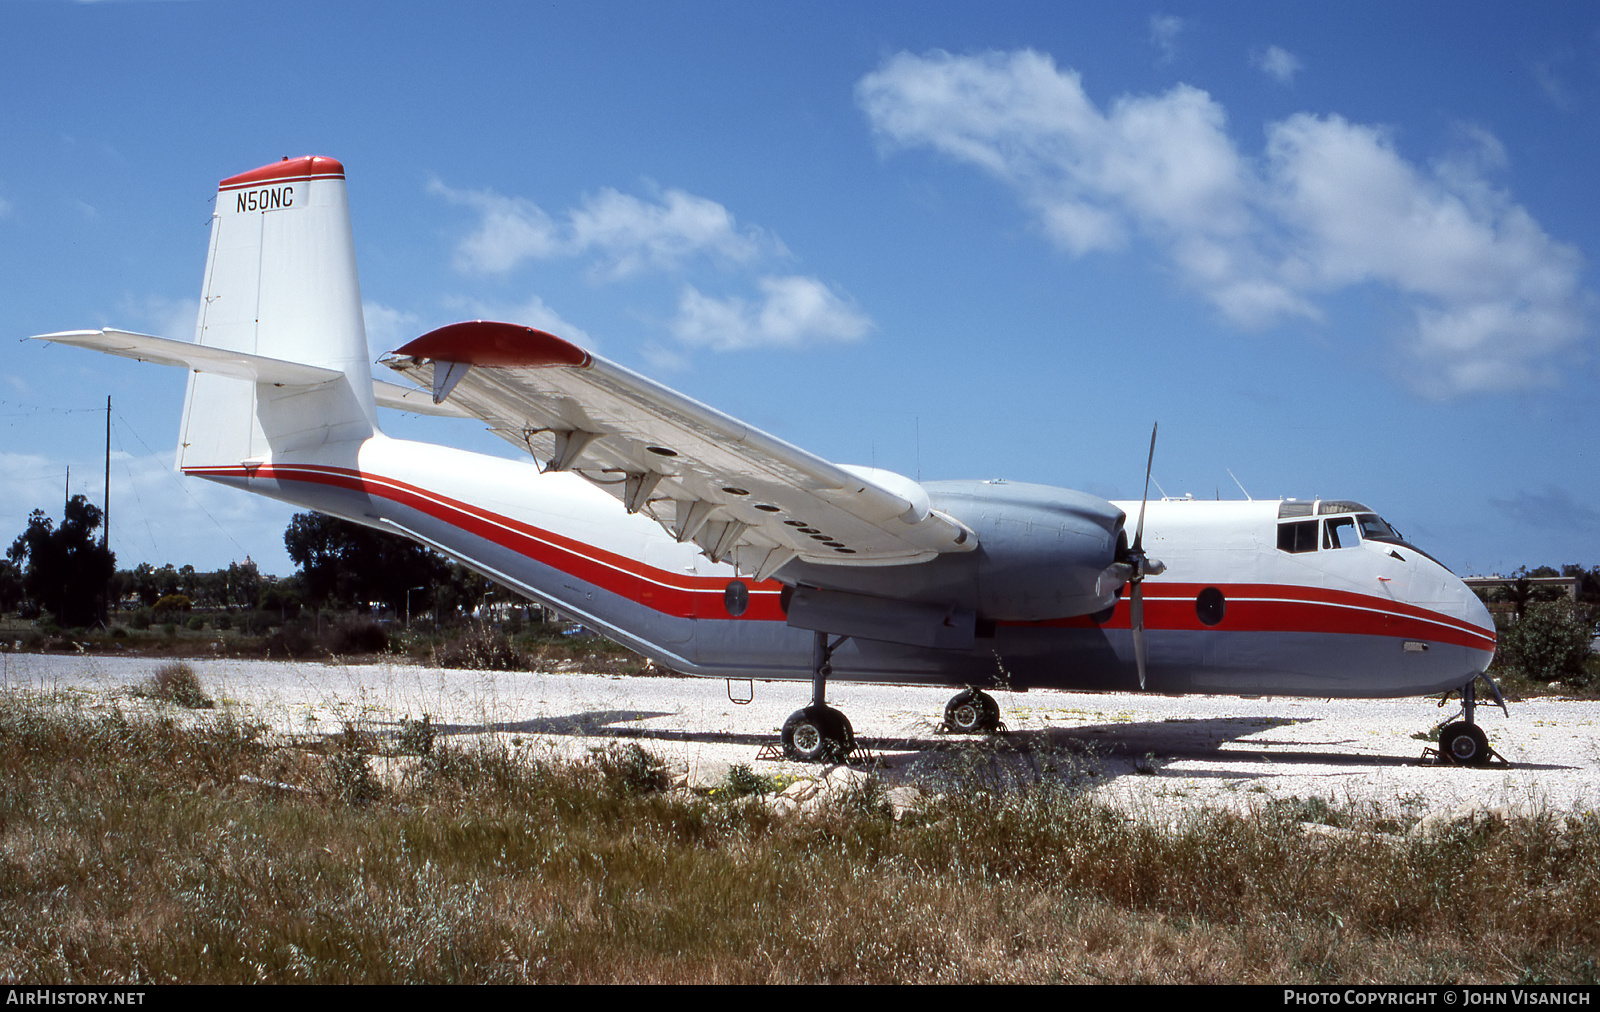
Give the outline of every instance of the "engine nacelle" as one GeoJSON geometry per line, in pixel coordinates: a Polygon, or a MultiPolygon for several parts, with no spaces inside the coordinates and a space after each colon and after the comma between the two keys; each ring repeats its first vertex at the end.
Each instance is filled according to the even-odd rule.
{"type": "Polygon", "coordinates": [[[1035,621],[1091,614],[1110,608],[1121,582],[1105,578],[1106,568],[1117,560],[1118,543],[1127,517],[1107,500],[1073,490],[1019,483],[979,481],[926,482],[931,505],[964,523],[977,534],[977,550],[912,565],[870,568],[791,564],[781,572],[785,582],[901,601],[971,610],[979,621],[1035,621]]]}

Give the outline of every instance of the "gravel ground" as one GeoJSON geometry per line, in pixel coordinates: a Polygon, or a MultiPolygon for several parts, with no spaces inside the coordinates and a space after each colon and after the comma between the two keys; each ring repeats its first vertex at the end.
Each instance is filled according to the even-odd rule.
{"type": "MultiPolygon", "coordinates": [[[[1169,815],[1202,806],[1246,808],[1275,797],[1322,797],[1337,803],[1368,802],[1416,814],[1470,803],[1588,811],[1600,803],[1600,702],[1545,699],[1511,704],[1509,718],[1496,708],[1479,707],[1480,722],[1509,766],[1459,770],[1418,763],[1426,743],[1415,738],[1455,712],[1428,699],[1341,700],[1059,692],[995,693],[1010,733],[987,740],[947,736],[937,730],[950,689],[837,683],[830,685],[830,703],[847,713],[886,781],[937,787],[953,764],[995,779],[1088,778],[1103,797],[1134,811],[1169,815]]],[[[755,682],[753,702],[735,705],[723,680],[560,673],[463,672],[407,665],[191,660],[207,694],[286,735],[335,734],[351,721],[380,732],[427,713],[443,736],[500,735],[515,746],[578,755],[626,736],[689,768],[743,762],[762,772],[814,772],[816,768],[765,758],[785,717],[808,701],[807,683],[755,682]]],[[[81,691],[103,699],[143,681],[163,662],[149,658],[0,654],[0,676],[8,688],[81,691]]]]}

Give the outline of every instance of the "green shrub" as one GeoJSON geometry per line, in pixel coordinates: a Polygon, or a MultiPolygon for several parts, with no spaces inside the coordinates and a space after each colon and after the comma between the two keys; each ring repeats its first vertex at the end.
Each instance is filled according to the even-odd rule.
{"type": "Polygon", "coordinates": [[[670,786],[670,779],[666,765],[661,759],[634,742],[617,745],[595,754],[594,761],[609,787],[621,796],[637,796],[665,790],[670,786]]]}
{"type": "Polygon", "coordinates": [[[297,658],[305,656],[317,649],[317,645],[311,633],[298,623],[279,625],[263,642],[263,647],[268,656],[297,658]]]}
{"type": "Polygon", "coordinates": [[[179,661],[165,664],[158,668],[152,676],[133,689],[135,695],[163,700],[192,709],[211,709],[216,705],[203,691],[196,673],[187,663],[179,661]]]}
{"type": "Polygon", "coordinates": [[[1592,651],[1592,621],[1585,612],[1567,601],[1531,603],[1522,618],[1500,632],[1498,649],[1503,660],[1531,680],[1546,682],[1560,680],[1580,688],[1586,686],[1593,676],[1585,668],[1592,651]]]}
{"type": "Polygon", "coordinates": [[[425,714],[420,721],[408,717],[401,719],[399,732],[396,741],[396,750],[403,754],[426,756],[432,751],[437,731],[432,727],[430,715],[425,714]]]}
{"type": "Polygon", "coordinates": [[[740,763],[730,767],[728,778],[728,786],[731,793],[736,796],[761,795],[776,793],[782,790],[784,785],[776,778],[764,776],[755,772],[749,765],[740,763]]]}
{"type": "Polygon", "coordinates": [[[170,594],[162,597],[156,602],[153,608],[153,622],[172,622],[177,620],[181,615],[190,611],[192,607],[192,600],[183,594],[170,594]]]}
{"type": "Polygon", "coordinates": [[[503,634],[493,633],[481,628],[471,628],[458,639],[453,641],[437,653],[437,662],[441,667],[477,670],[527,670],[528,666],[523,656],[503,634]]]}
{"type": "Polygon", "coordinates": [[[336,654],[352,654],[381,653],[387,651],[390,645],[389,635],[380,625],[370,620],[353,620],[339,624],[328,638],[329,648],[336,654]]]}

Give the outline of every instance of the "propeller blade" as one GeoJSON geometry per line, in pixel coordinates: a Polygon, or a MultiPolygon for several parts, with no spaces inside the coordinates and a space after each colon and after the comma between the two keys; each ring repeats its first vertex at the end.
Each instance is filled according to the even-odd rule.
{"type": "Polygon", "coordinates": [[[1132,549],[1133,553],[1139,553],[1142,548],[1142,537],[1144,526],[1146,506],[1148,499],[1148,492],[1153,466],[1153,457],[1158,426],[1158,422],[1153,424],[1144,491],[1142,496],[1140,513],[1132,549]]]}
{"type": "Polygon", "coordinates": [[[1140,690],[1144,690],[1146,682],[1146,653],[1145,649],[1143,605],[1141,581],[1136,581],[1131,584],[1130,607],[1134,650],[1140,690]]]}
{"type": "Polygon", "coordinates": [[[1148,572],[1161,573],[1166,567],[1157,561],[1153,564],[1144,555],[1142,541],[1148,498],[1148,491],[1153,470],[1153,460],[1159,422],[1153,424],[1151,441],[1147,465],[1146,477],[1135,538],[1128,557],[1132,564],[1132,574],[1129,581],[1130,591],[1130,616],[1136,665],[1140,689],[1144,691],[1146,684],[1146,647],[1144,633],[1144,617],[1142,583],[1148,572]]]}

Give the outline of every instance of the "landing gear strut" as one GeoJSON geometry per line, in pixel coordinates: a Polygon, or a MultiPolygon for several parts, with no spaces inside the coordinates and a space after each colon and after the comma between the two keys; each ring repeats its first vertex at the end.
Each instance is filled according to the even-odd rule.
{"type": "Polygon", "coordinates": [[[841,638],[829,644],[826,632],[815,632],[812,661],[813,688],[811,704],[789,716],[783,725],[781,739],[785,755],[790,759],[809,762],[842,762],[856,747],[852,727],[844,714],[826,705],[826,679],[831,672],[830,655],[846,638],[841,638]]]}
{"type": "Polygon", "coordinates": [[[969,689],[953,697],[946,705],[944,716],[944,727],[950,733],[979,734],[992,732],[1000,726],[1000,709],[995,700],[982,690],[969,689]]]}
{"type": "MultiPolygon", "coordinates": [[[[1439,731],[1439,753],[1448,763],[1467,766],[1486,766],[1495,758],[1500,758],[1489,744],[1486,735],[1475,723],[1476,697],[1476,677],[1461,688],[1462,720],[1449,723],[1439,731]]],[[[1505,701],[1493,681],[1487,681],[1497,704],[1506,711],[1505,701]]]]}

